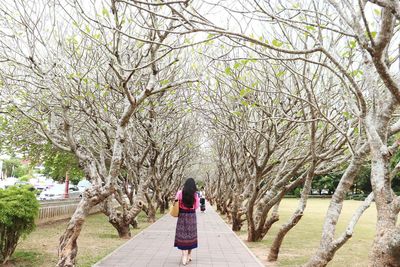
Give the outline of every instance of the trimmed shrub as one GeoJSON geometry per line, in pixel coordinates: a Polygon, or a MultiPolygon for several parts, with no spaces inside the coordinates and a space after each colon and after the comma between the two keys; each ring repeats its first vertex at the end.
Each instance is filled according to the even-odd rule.
{"type": "Polygon", "coordinates": [[[287,194],[283,196],[285,197],[283,198],[299,198],[294,195],[287,194]]]}
{"type": "Polygon", "coordinates": [[[35,218],[37,217],[39,210],[39,205],[34,192],[29,191],[26,187],[16,187],[12,186],[4,190],[0,190],[0,263],[6,263],[14,252],[18,243],[19,239],[25,237],[35,229],[35,218]]]}
{"type": "Polygon", "coordinates": [[[354,200],[363,201],[365,200],[368,195],[364,194],[356,194],[352,195],[350,199],[354,200]]]}
{"type": "Polygon", "coordinates": [[[24,182],[28,182],[29,180],[32,176],[28,174],[24,175],[20,177],[19,178],[20,181],[24,182]]]}
{"type": "Polygon", "coordinates": [[[300,198],[301,194],[301,190],[302,192],[301,188],[296,188],[294,191],[294,196],[295,194],[296,198],[300,198]]]}

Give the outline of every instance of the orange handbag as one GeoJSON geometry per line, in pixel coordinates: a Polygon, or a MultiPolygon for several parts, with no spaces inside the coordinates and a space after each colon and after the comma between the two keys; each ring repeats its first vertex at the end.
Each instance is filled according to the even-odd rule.
{"type": "Polygon", "coordinates": [[[175,200],[173,205],[171,207],[169,212],[171,216],[176,217],[180,216],[179,215],[179,201],[177,200],[175,200]]]}

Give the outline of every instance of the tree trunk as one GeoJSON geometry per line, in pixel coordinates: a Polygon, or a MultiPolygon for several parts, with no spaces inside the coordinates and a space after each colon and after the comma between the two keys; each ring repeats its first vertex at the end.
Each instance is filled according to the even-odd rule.
{"type": "Polygon", "coordinates": [[[131,235],[129,224],[121,224],[123,223],[116,225],[113,224],[113,226],[117,229],[119,237],[119,238],[126,239],[130,239],[131,235]]]}
{"type": "Polygon", "coordinates": [[[71,267],[75,266],[76,262],[76,257],[78,249],[77,244],[77,240],[85,220],[91,209],[91,208],[105,200],[108,197],[114,192],[113,188],[108,186],[106,187],[93,186],[85,191],[79,204],[68,224],[67,228],[63,234],[60,239],[58,250],[58,258],[57,267],[71,267]]]}
{"type": "Polygon", "coordinates": [[[64,233],[60,238],[60,241],[58,251],[58,260],[57,267],[72,267],[76,265],[76,257],[78,249],[77,244],[77,240],[81,231],[84,222],[86,217],[93,206],[87,199],[83,198],[79,204],[68,224],[68,226],[64,233]]]}
{"type": "Polygon", "coordinates": [[[377,211],[377,225],[376,232],[370,256],[369,265],[374,267],[383,266],[400,266],[400,257],[395,257],[400,247],[394,248],[390,246],[392,238],[396,236],[395,232],[397,219],[397,214],[393,211],[395,196],[391,189],[391,185],[386,182],[390,181],[388,171],[390,158],[387,155],[382,148],[377,149],[380,144],[376,144],[375,148],[371,144],[371,154],[372,158],[371,162],[371,182],[375,196],[375,200],[377,211]]]}
{"type": "MultiPolygon", "coordinates": [[[[383,224],[380,225],[382,226],[378,227],[370,255],[370,259],[369,264],[370,267],[378,267],[382,266],[389,267],[396,267],[400,266],[400,247],[398,243],[396,248],[390,245],[392,243],[394,235],[393,234],[394,231],[388,231],[389,226],[386,226],[383,224]]],[[[398,235],[397,238],[400,238],[398,235]]],[[[378,225],[380,224],[378,221],[378,225]]]]}
{"type": "Polygon", "coordinates": [[[165,205],[162,204],[160,207],[160,214],[165,214],[165,205]]]}
{"type": "Polygon", "coordinates": [[[222,205],[222,207],[223,211],[222,211],[224,215],[227,215],[229,220],[229,211],[228,206],[225,200],[222,205]]]}
{"type": "Polygon", "coordinates": [[[165,214],[165,206],[166,206],[164,202],[165,201],[163,201],[159,203],[159,209],[161,214],[165,214]]]}
{"type": "Polygon", "coordinates": [[[318,249],[305,266],[308,267],[313,267],[326,266],[332,259],[338,247],[332,245],[333,243],[336,230],[336,225],[339,219],[346,194],[352,185],[356,176],[360,170],[365,157],[370,148],[366,145],[362,145],[353,156],[349,165],[343,175],[333,195],[326,215],[320,244],[318,249]]]}
{"type": "Polygon", "coordinates": [[[253,216],[248,217],[248,221],[249,223],[249,217],[252,222],[252,224],[248,223],[249,226],[248,235],[248,241],[250,242],[254,242],[261,241],[275,222],[279,221],[279,214],[278,214],[280,199],[279,202],[274,205],[274,208],[272,213],[270,217],[269,218],[267,213],[266,218],[264,222],[260,219],[261,215],[257,216],[256,215],[257,221],[257,223],[253,218],[253,216]]]}
{"type": "Polygon", "coordinates": [[[135,218],[131,220],[131,225],[134,229],[138,229],[139,228],[137,219],[135,218]]]}
{"type": "MultiPolygon", "coordinates": [[[[303,189],[297,210],[295,212],[289,221],[281,227],[272,244],[270,250],[267,260],[271,262],[278,260],[279,251],[285,236],[295,225],[299,222],[303,215],[303,213],[307,204],[308,195],[311,190],[312,182],[314,175],[316,160],[314,156],[313,163],[308,172],[306,180],[303,189]]],[[[315,146],[313,145],[311,149],[315,152],[315,146]]],[[[313,141],[315,140],[315,135],[312,133],[313,141]]]]}
{"type": "Polygon", "coordinates": [[[221,215],[225,215],[226,214],[225,210],[221,204],[217,204],[217,212],[218,210],[221,215]]]}
{"type": "Polygon", "coordinates": [[[232,230],[235,231],[240,231],[243,224],[243,219],[241,218],[242,216],[238,211],[236,208],[231,214],[232,224],[232,230]]]}
{"type": "Polygon", "coordinates": [[[248,236],[247,241],[251,242],[255,242],[260,241],[265,237],[269,230],[275,222],[279,221],[279,216],[276,209],[263,225],[257,224],[258,223],[248,224],[248,236]]]}
{"type": "Polygon", "coordinates": [[[164,206],[165,210],[167,210],[168,212],[169,208],[169,200],[167,196],[164,198],[164,206]]]}
{"type": "Polygon", "coordinates": [[[261,230],[259,229],[251,229],[250,231],[249,229],[247,241],[250,242],[256,242],[261,240],[262,238],[261,230]]]}
{"type": "Polygon", "coordinates": [[[272,262],[277,260],[278,258],[279,251],[284,238],[289,231],[296,225],[301,218],[303,214],[302,210],[301,212],[296,212],[292,217],[289,222],[285,224],[280,228],[278,233],[275,238],[271,246],[270,251],[268,255],[268,261],[272,262]]]}
{"type": "Polygon", "coordinates": [[[367,135],[371,151],[371,183],[374,195],[377,212],[377,224],[375,237],[369,259],[369,266],[377,267],[380,266],[400,266],[400,258],[395,256],[400,252],[400,241],[392,243],[393,240],[400,238],[398,234],[399,230],[396,231],[396,227],[398,212],[395,212],[396,202],[396,197],[391,188],[391,175],[389,171],[391,154],[387,146],[388,119],[394,110],[389,110],[392,112],[383,113],[376,117],[372,116],[368,117],[366,121],[366,127],[367,135]],[[397,247],[391,245],[397,243],[397,247]]]}
{"type": "Polygon", "coordinates": [[[123,215],[119,212],[117,212],[117,213],[110,216],[109,217],[109,221],[117,231],[120,238],[127,239],[128,239],[131,237],[130,226],[129,228],[130,222],[125,219],[123,215]]]}
{"type": "Polygon", "coordinates": [[[148,203],[147,212],[147,219],[148,217],[147,221],[150,223],[154,223],[156,220],[156,210],[153,204],[152,203],[148,203]]]}
{"type": "Polygon", "coordinates": [[[232,230],[236,232],[241,230],[242,224],[242,222],[240,218],[238,218],[235,216],[234,218],[233,216],[232,225],[232,230]]]}
{"type": "MultiPolygon", "coordinates": [[[[247,203],[247,214],[246,212],[247,226],[248,233],[247,240],[249,242],[254,242],[258,240],[258,235],[259,235],[256,230],[256,224],[254,216],[254,212],[255,204],[257,197],[257,192],[252,192],[252,194],[249,199],[247,203]]],[[[254,189],[257,186],[253,185],[254,189]]],[[[248,188],[250,188],[249,185],[248,188]]]]}

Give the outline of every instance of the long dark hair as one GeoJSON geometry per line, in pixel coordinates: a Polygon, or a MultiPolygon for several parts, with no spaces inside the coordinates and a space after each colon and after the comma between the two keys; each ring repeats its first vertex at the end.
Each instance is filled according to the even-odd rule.
{"type": "Polygon", "coordinates": [[[193,206],[195,199],[195,194],[197,190],[196,184],[193,178],[188,178],[185,182],[183,187],[182,194],[182,201],[184,205],[188,208],[193,208],[193,206]]]}

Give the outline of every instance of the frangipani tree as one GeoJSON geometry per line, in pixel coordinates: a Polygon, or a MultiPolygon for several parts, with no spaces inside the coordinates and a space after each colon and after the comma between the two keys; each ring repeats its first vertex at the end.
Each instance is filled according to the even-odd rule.
{"type": "Polygon", "coordinates": [[[172,89],[179,89],[184,85],[196,81],[184,68],[180,68],[179,72],[171,73],[169,67],[178,62],[177,58],[179,50],[191,45],[185,44],[181,32],[201,20],[186,11],[187,1],[179,1],[173,4],[132,2],[112,1],[72,1],[34,2],[26,1],[1,3],[0,53],[2,85],[5,89],[8,108],[7,112],[16,118],[27,118],[31,125],[29,133],[43,140],[47,140],[60,149],[73,152],[78,159],[87,176],[95,185],[83,195],[83,198],[60,240],[58,266],[74,266],[76,262],[77,241],[84,219],[92,207],[106,199],[118,189],[117,181],[121,171],[127,138],[126,134],[132,116],[148,97],[172,89]]]}

